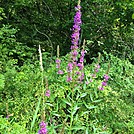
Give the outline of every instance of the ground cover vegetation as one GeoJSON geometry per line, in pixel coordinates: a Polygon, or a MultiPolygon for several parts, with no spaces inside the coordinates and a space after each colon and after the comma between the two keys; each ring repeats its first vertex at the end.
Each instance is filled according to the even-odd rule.
{"type": "Polygon", "coordinates": [[[130,134],[134,133],[134,58],[134,30],[133,26],[134,14],[134,1],[130,0],[94,0],[90,1],[86,0],[79,1],[67,0],[47,0],[49,1],[41,0],[18,0],[12,1],[6,0],[0,0],[0,134],[7,134],[80,134],[130,134]]]}

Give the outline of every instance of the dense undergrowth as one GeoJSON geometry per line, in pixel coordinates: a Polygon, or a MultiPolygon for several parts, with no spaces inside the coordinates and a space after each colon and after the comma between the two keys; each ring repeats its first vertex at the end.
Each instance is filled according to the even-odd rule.
{"type": "MultiPolygon", "coordinates": [[[[55,72],[57,72],[55,65],[54,59],[50,61],[48,67],[44,68],[44,75],[48,80],[48,86],[51,93],[50,97],[44,97],[45,104],[39,99],[42,93],[42,73],[41,73],[38,61],[33,64],[25,64],[19,68],[15,65],[17,61],[13,60],[8,61],[4,67],[1,66],[0,83],[1,100],[0,105],[0,112],[1,116],[0,121],[0,131],[4,134],[10,133],[8,134],[24,133],[22,134],[36,133],[38,130],[38,125],[41,120],[41,113],[44,108],[43,106],[45,105],[45,122],[47,122],[47,128],[49,133],[65,133],[65,134],[69,133],[70,129],[69,123],[71,119],[71,113],[73,113],[73,121],[71,129],[71,132],[75,134],[76,133],[82,134],[83,133],[106,133],[111,134],[115,133],[126,134],[132,134],[134,131],[133,125],[134,125],[133,119],[134,103],[134,66],[130,62],[126,60],[122,60],[110,54],[104,53],[101,57],[100,64],[101,68],[91,83],[90,81],[91,75],[94,70],[94,65],[98,62],[96,58],[91,65],[85,65],[85,76],[86,84],[85,82],[79,85],[74,88],[74,96],[72,101],[72,88],[70,87],[70,83],[66,83],[66,73],[59,75],[55,72]],[[99,90],[98,87],[101,83],[103,79],[103,75],[105,74],[109,64],[110,61],[109,79],[108,84],[103,90],[99,90]]],[[[62,58],[61,68],[66,69],[67,61],[66,62],[67,56],[62,58]]],[[[43,61],[44,65],[49,63],[44,62],[43,61]]],[[[46,88],[44,83],[44,89],[46,88]]]]}
{"type": "MultiPolygon", "coordinates": [[[[134,65],[129,61],[133,61],[131,53],[132,51],[127,52],[130,48],[132,44],[131,40],[130,47],[128,43],[125,47],[123,42],[120,46],[115,40],[116,45],[112,47],[107,41],[106,37],[99,36],[104,40],[105,44],[98,40],[98,46],[92,44],[97,40],[88,40],[82,39],[82,33],[81,26],[85,27],[81,19],[81,11],[80,0],[78,0],[78,4],[75,8],[76,12],[74,18],[74,23],[72,29],[71,42],[72,42],[70,54],[66,52],[65,56],[60,56],[61,53],[59,49],[64,49],[64,45],[61,47],[57,46],[57,58],[53,54],[54,48],[49,37],[47,35],[52,51],[50,52],[45,49],[40,47],[40,43],[38,43],[39,47],[39,55],[36,47],[32,47],[19,42],[16,35],[18,31],[9,24],[0,27],[0,133],[5,134],[61,134],[132,134],[134,131],[134,65]],[[92,48],[94,45],[95,49],[99,46],[101,51],[98,50],[98,58],[96,58],[97,53],[92,48]],[[87,56],[92,55],[91,58],[87,56]],[[125,52],[122,55],[121,52],[125,52]]],[[[0,20],[4,20],[6,17],[3,8],[0,8],[1,17],[0,20]]],[[[120,34],[116,31],[115,38],[120,34]]],[[[23,39],[27,39],[24,35],[23,39]]],[[[42,34],[39,30],[38,32],[42,34]]],[[[121,42],[123,41],[121,37],[121,42]]],[[[66,51],[65,47],[64,53],[66,51]]]]}

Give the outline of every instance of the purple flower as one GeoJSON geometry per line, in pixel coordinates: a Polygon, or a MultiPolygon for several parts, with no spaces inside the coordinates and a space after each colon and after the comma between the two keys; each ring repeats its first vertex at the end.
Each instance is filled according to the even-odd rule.
{"type": "Polygon", "coordinates": [[[100,69],[100,65],[98,64],[96,64],[95,67],[96,69],[100,69]]]}
{"type": "Polygon", "coordinates": [[[75,8],[76,10],[80,10],[81,8],[80,4],[79,6],[78,4],[75,8]]]}
{"type": "Polygon", "coordinates": [[[7,115],[6,118],[7,120],[9,117],[9,115],[7,115]]]}
{"type": "Polygon", "coordinates": [[[102,86],[106,86],[107,84],[104,80],[102,83],[102,86]]]}
{"type": "Polygon", "coordinates": [[[77,29],[79,32],[80,30],[80,26],[76,24],[74,24],[72,29],[73,31],[77,29]]]}
{"type": "Polygon", "coordinates": [[[77,65],[81,71],[83,68],[83,64],[79,63],[77,65]]]}
{"type": "Polygon", "coordinates": [[[45,96],[50,97],[50,90],[46,90],[45,96]]]}
{"type": "Polygon", "coordinates": [[[60,63],[61,61],[62,60],[56,59],[56,63],[60,63]]]}
{"type": "Polygon", "coordinates": [[[90,82],[93,82],[93,79],[90,79],[90,82]]]}
{"type": "Polygon", "coordinates": [[[100,70],[96,69],[95,68],[95,72],[98,72],[100,70]]]}
{"type": "MultiPolygon", "coordinates": [[[[73,68],[75,68],[77,66],[77,62],[78,56],[77,58],[78,54],[78,45],[80,34],[80,28],[81,30],[80,26],[82,22],[81,19],[81,10],[80,12],[81,6],[77,5],[79,6],[75,7],[76,11],[74,18],[74,22],[72,30],[73,31],[71,36],[71,40],[72,44],[71,49],[72,53],[71,51],[71,63],[68,63],[67,70],[68,74],[67,78],[67,82],[73,81],[72,80],[72,74],[73,76],[72,72],[73,68]]],[[[81,70],[83,69],[83,65],[82,64],[78,64],[78,66],[80,69],[81,70]]],[[[83,59],[82,60],[83,62],[83,59]]]]}
{"type": "Polygon", "coordinates": [[[99,73],[100,66],[101,65],[97,64],[96,63],[94,71],[97,73],[98,71],[99,73]]]}
{"type": "Polygon", "coordinates": [[[72,81],[72,77],[67,76],[69,77],[67,77],[67,82],[68,82],[72,81]]]}
{"type": "Polygon", "coordinates": [[[80,25],[82,23],[81,18],[81,14],[80,10],[78,10],[75,15],[74,19],[74,23],[80,25]]]}
{"type": "Polygon", "coordinates": [[[90,83],[87,81],[84,83],[87,85],[90,83]]]}
{"type": "Polygon", "coordinates": [[[68,63],[68,72],[71,72],[73,68],[73,64],[72,63],[68,63]]]}
{"type": "Polygon", "coordinates": [[[80,77],[80,81],[82,81],[84,78],[84,73],[82,73],[80,77]]]}
{"type": "Polygon", "coordinates": [[[45,128],[43,128],[39,130],[38,133],[39,134],[47,134],[47,129],[45,128]]]}
{"type": "Polygon", "coordinates": [[[75,49],[72,53],[72,56],[76,57],[78,54],[78,53],[75,49]]]}
{"type": "Polygon", "coordinates": [[[60,65],[58,64],[57,63],[56,68],[60,68],[60,65]]]}
{"type": "Polygon", "coordinates": [[[60,68],[61,59],[60,61],[60,59],[56,59],[56,68],[60,68]]]}
{"type": "Polygon", "coordinates": [[[75,73],[78,75],[81,73],[78,71],[75,73]]]}
{"type": "Polygon", "coordinates": [[[109,77],[106,73],[104,76],[105,81],[108,81],[109,77]]]}
{"type": "Polygon", "coordinates": [[[80,62],[83,63],[84,61],[84,57],[82,55],[80,58],[80,62]]]}
{"type": "Polygon", "coordinates": [[[39,128],[43,128],[47,126],[46,123],[45,123],[42,121],[39,126],[41,127],[39,128]]]}
{"type": "Polygon", "coordinates": [[[61,70],[58,70],[57,74],[63,74],[65,73],[61,70]]]}
{"type": "Polygon", "coordinates": [[[75,40],[79,38],[80,33],[78,32],[74,32],[71,37],[71,38],[75,40]]]}
{"type": "Polygon", "coordinates": [[[81,52],[81,56],[84,57],[85,56],[85,52],[87,51],[82,50],[81,52]]]}
{"type": "Polygon", "coordinates": [[[104,88],[103,87],[99,87],[99,90],[104,90],[104,88]]]}
{"type": "Polygon", "coordinates": [[[71,50],[78,49],[78,46],[71,46],[71,50]]]}
{"type": "Polygon", "coordinates": [[[106,73],[104,76],[104,79],[101,85],[102,86],[98,88],[101,90],[105,89],[102,87],[107,86],[107,82],[109,78],[109,77],[106,73]]]}

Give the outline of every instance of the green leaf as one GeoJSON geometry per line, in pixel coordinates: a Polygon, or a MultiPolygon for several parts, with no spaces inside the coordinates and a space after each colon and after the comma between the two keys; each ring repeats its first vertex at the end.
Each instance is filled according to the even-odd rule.
{"type": "Polygon", "coordinates": [[[53,104],[47,103],[45,104],[52,107],[53,107],[53,104]]]}
{"type": "Polygon", "coordinates": [[[70,106],[73,105],[65,99],[61,99],[62,101],[70,106]]]}
{"type": "Polygon", "coordinates": [[[31,123],[31,131],[33,127],[34,127],[35,121],[36,120],[39,109],[41,101],[41,96],[38,101],[38,105],[37,105],[35,113],[33,117],[33,121],[31,123]]]}
{"type": "Polygon", "coordinates": [[[76,104],[73,109],[73,112],[72,114],[73,116],[80,107],[76,107],[78,106],[76,104]]]}
{"type": "Polygon", "coordinates": [[[103,100],[101,99],[93,101],[94,103],[101,102],[103,100]]]}
{"type": "Polygon", "coordinates": [[[90,110],[91,109],[97,108],[97,106],[91,105],[93,106],[89,106],[84,102],[83,102],[86,107],[86,108],[90,110]]]}
{"type": "Polygon", "coordinates": [[[134,19],[134,12],[132,15],[132,19],[134,19]]]}
{"type": "Polygon", "coordinates": [[[78,126],[76,127],[72,127],[71,130],[84,130],[85,128],[86,127],[78,126]]]}
{"type": "Polygon", "coordinates": [[[83,93],[79,96],[82,98],[86,96],[87,94],[88,93],[83,93]]]}

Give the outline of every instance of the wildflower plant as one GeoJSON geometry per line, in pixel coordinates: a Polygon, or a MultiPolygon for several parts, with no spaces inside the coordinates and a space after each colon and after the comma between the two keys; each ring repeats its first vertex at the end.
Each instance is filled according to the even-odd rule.
{"type": "MultiPolygon", "coordinates": [[[[86,54],[85,47],[86,42],[84,38],[82,49],[80,47],[79,40],[81,28],[82,21],[81,18],[81,11],[80,0],[78,0],[78,4],[75,8],[76,12],[74,18],[74,22],[72,30],[71,40],[72,44],[71,47],[71,51],[69,55],[68,62],[66,67],[66,71],[64,74],[62,70],[61,71],[62,65],[61,60],[59,56],[59,46],[57,46],[57,58],[55,62],[56,64],[57,74],[59,75],[63,74],[64,79],[66,74],[66,81],[67,89],[66,90],[63,86],[63,90],[58,94],[64,93],[63,94],[60,101],[62,102],[61,104],[62,110],[58,112],[62,112],[61,111],[66,115],[67,115],[66,119],[62,122],[64,122],[64,126],[62,126],[61,131],[63,133],[68,133],[70,134],[75,133],[80,130],[80,131],[84,131],[85,127],[81,125],[81,121],[80,120],[77,122],[78,117],[79,118],[83,118],[83,115],[79,114],[79,111],[81,111],[85,108],[85,113],[89,113],[91,110],[96,108],[96,106],[91,106],[84,100],[89,100],[89,96],[92,101],[94,100],[93,99],[90,95],[92,94],[88,91],[87,90],[86,85],[89,85],[89,82],[87,80],[84,84],[85,77],[84,62],[85,52],[86,54]],[[79,127],[80,128],[76,129],[78,125],[79,127]],[[62,104],[65,103],[64,105],[62,104]]],[[[43,98],[49,98],[51,93],[48,87],[48,81],[46,77],[45,76],[46,86],[45,91],[44,93],[44,88],[42,87],[43,91],[43,97],[42,95],[43,101],[43,112],[41,121],[40,126],[40,130],[37,132],[40,134],[46,134],[47,130],[45,120],[46,113],[45,104],[45,99],[43,98]]],[[[98,58],[98,62],[95,66],[94,71],[90,80],[90,83],[94,79],[96,78],[96,74],[99,72],[100,66],[100,54],[98,58]]],[[[107,85],[108,77],[108,75],[104,75],[104,79],[99,89],[103,91],[103,87],[107,85]]],[[[43,78],[44,77],[43,72],[43,68],[41,58],[40,59],[40,63],[42,74],[43,78]]],[[[58,85],[58,83],[55,85],[53,85],[55,89],[58,85]]],[[[54,117],[51,117],[51,124],[53,121],[54,117]]],[[[60,83],[65,82],[65,81],[61,80],[62,81],[59,80],[60,83]]],[[[44,86],[43,79],[42,81],[42,85],[43,87],[44,86]]],[[[56,107],[60,106],[59,105],[58,102],[56,107]]],[[[40,53],[40,58],[41,56],[41,51],[39,51],[40,53]]],[[[53,115],[57,116],[59,115],[55,114],[53,115]]],[[[95,94],[97,94],[96,92],[95,90],[95,94]]],[[[50,106],[53,104],[49,104],[50,106]]],[[[86,128],[88,129],[88,125],[86,128]]],[[[62,86],[60,85],[60,86],[58,88],[62,86]]],[[[62,77],[57,77],[60,78],[62,77]]],[[[87,119],[88,121],[88,116],[87,119]]]]}
{"type": "Polygon", "coordinates": [[[74,24],[72,29],[71,42],[72,42],[71,49],[70,58],[67,68],[68,75],[67,78],[67,82],[76,81],[74,80],[75,78],[75,74],[79,74],[79,72],[75,72],[77,66],[78,68],[79,66],[80,70],[83,70],[83,66],[82,62],[83,64],[82,57],[84,61],[83,55],[84,57],[84,50],[82,50],[82,55],[80,61],[81,59],[80,63],[78,63],[78,59],[79,47],[79,40],[81,27],[80,27],[82,23],[81,16],[81,11],[80,0],[78,2],[78,4],[75,8],[76,12],[74,18],[74,24]]]}
{"type": "MultiPolygon", "coordinates": [[[[86,42],[84,39],[82,48],[80,51],[79,43],[79,39],[80,35],[81,27],[80,27],[82,23],[81,16],[81,11],[80,0],[78,2],[78,4],[75,8],[76,12],[74,18],[74,22],[72,30],[71,41],[72,42],[70,56],[68,60],[68,63],[66,68],[67,72],[67,77],[66,81],[68,84],[69,85],[68,89],[69,93],[66,95],[65,96],[70,99],[68,100],[62,99],[66,104],[70,106],[70,107],[68,110],[69,113],[68,117],[69,123],[67,120],[66,122],[66,126],[69,131],[66,131],[70,134],[74,133],[76,131],[72,128],[75,126],[80,125],[80,122],[76,122],[76,119],[77,115],[80,119],[80,115],[75,113],[77,113],[80,110],[85,107],[88,109],[87,102],[84,101],[83,103],[84,107],[82,106],[81,99],[87,96],[88,94],[86,90],[87,89],[82,86],[86,84],[89,84],[87,80],[85,84],[84,83],[85,76],[84,65],[84,57],[86,52],[85,50],[85,46],[86,42]]],[[[99,72],[100,66],[100,55],[99,55],[97,64],[95,64],[94,72],[92,75],[92,79],[91,77],[90,81],[93,81],[94,78],[96,78],[96,74],[99,72]]],[[[59,49],[57,49],[57,53],[56,66],[58,68],[58,72],[60,69],[61,64],[61,60],[59,58],[59,49]]],[[[81,129],[83,129],[82,127],[81,125],[81,129]]],[[[61,73],[57,73],[59,74],[61,73]]],[[[104,86],[104,83],[103,84],[104,86]]]]}

